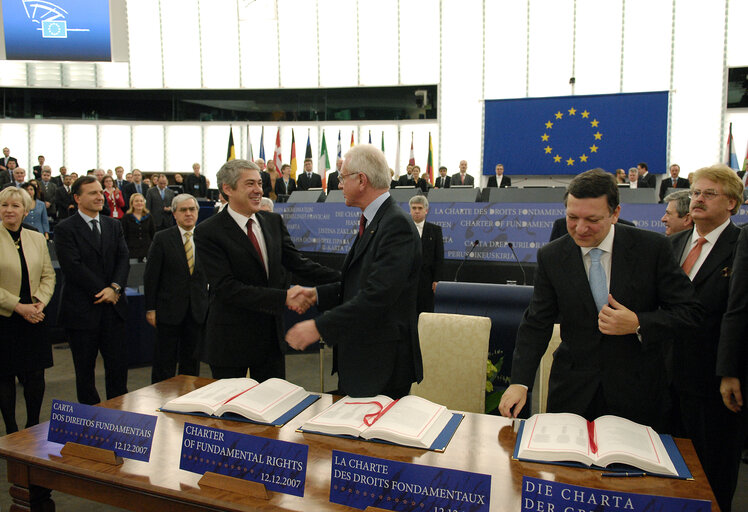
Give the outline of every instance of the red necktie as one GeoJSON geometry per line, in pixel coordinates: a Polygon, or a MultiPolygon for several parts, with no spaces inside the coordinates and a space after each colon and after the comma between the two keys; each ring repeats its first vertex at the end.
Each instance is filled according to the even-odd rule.
{"type": "Polygon", "coordinates": [[[366,219],[363,213],[362,212],[360,219],[359,226],[358,235],[360,238],[363,234],[365,229],[366,223],[366,219]]]}
{"type": "Polygon", "coordinates": [[[695,263],[699,257],[702,249],[703,244],[707,241],[704,237],[700,237],[697,241],[695,246],[691,250],[687,256],[682,266],[683,271],[688,275],[689,275],[695,263]]]}
{"type": "Polygon", "coordinates": [[[462,175],[461,176],[461,184],[464,184],[464,180],[465,176],[464,174],[462,175]]]}
{"type": "Polygon", "coordinates": [[[264,267],[265,267],[265,263],[262,254],[259,243],[254,233],[252,228],[253,224],[253,219],[250,218],[247,223],[247,232],[248,236],[258,255],[264,267]]]}

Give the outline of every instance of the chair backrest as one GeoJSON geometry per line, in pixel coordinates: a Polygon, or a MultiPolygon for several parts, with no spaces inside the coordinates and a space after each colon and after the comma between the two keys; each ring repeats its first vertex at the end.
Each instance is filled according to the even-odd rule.
{"type": "Polygon", "coordinates": [[[422,313],[419,318],[418,329],[424,369],[424,380],[419,384],[412,385],[411,393],[447,407],[448,409],[479,413],[483,413],[485,409],[485,395],[486,367],[491,326],[491,319],[484,317],[453,314],[429,313],[422,313]]]}
{"type": "Polygon", "coordinates": [[[532,413],[545,413],[547,408],[548,387],[551,368],[553,361],[553,356],[555,351],[561,343],[560,324],[555,324],[552,336],[546,351],[541,360],[537,378],[538,406],[538,410],[532,413]]]}

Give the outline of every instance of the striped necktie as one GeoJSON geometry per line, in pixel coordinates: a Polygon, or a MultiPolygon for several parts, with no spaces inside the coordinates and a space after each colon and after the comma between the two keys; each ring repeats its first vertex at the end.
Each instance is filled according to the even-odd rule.
{"type": "Polygon", "coordinates": [[[190,274],[192,275],[194,271],[194,249],[193,244],[191,239],[192,235],[192,232],[184,232],[185,239],[184,246],[187,262],[189,269],[190,274]]]}

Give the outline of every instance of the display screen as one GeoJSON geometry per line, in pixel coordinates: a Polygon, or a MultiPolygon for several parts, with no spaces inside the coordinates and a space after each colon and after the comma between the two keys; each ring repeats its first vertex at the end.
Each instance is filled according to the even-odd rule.
{"type": "Polygon", "coordinates": [[[2,9],[6,59],[11,60],[95,61],[110,61],[111,57],[109,1],[105,0],[56,0],[52,2],[44,0],[2,0],[2,9]]]}

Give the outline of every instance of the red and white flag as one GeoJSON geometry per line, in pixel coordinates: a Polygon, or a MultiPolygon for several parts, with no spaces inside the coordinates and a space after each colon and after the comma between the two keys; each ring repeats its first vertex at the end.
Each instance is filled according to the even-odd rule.
{"type": "Polygon", "coordinates": [[[280,127],[278,127],[273,158],[277,172],[280,174],[281,170],[282,162],[282,158],[281,153],[282,153],[280,133],[280,127]]]}
{"type": "Polygon", "coordinates": [[[410,152],[409,165],[414,166],[415,164],[414,148],[413,143],[413,131],[411,134],[411,145],[410,152]]]}

